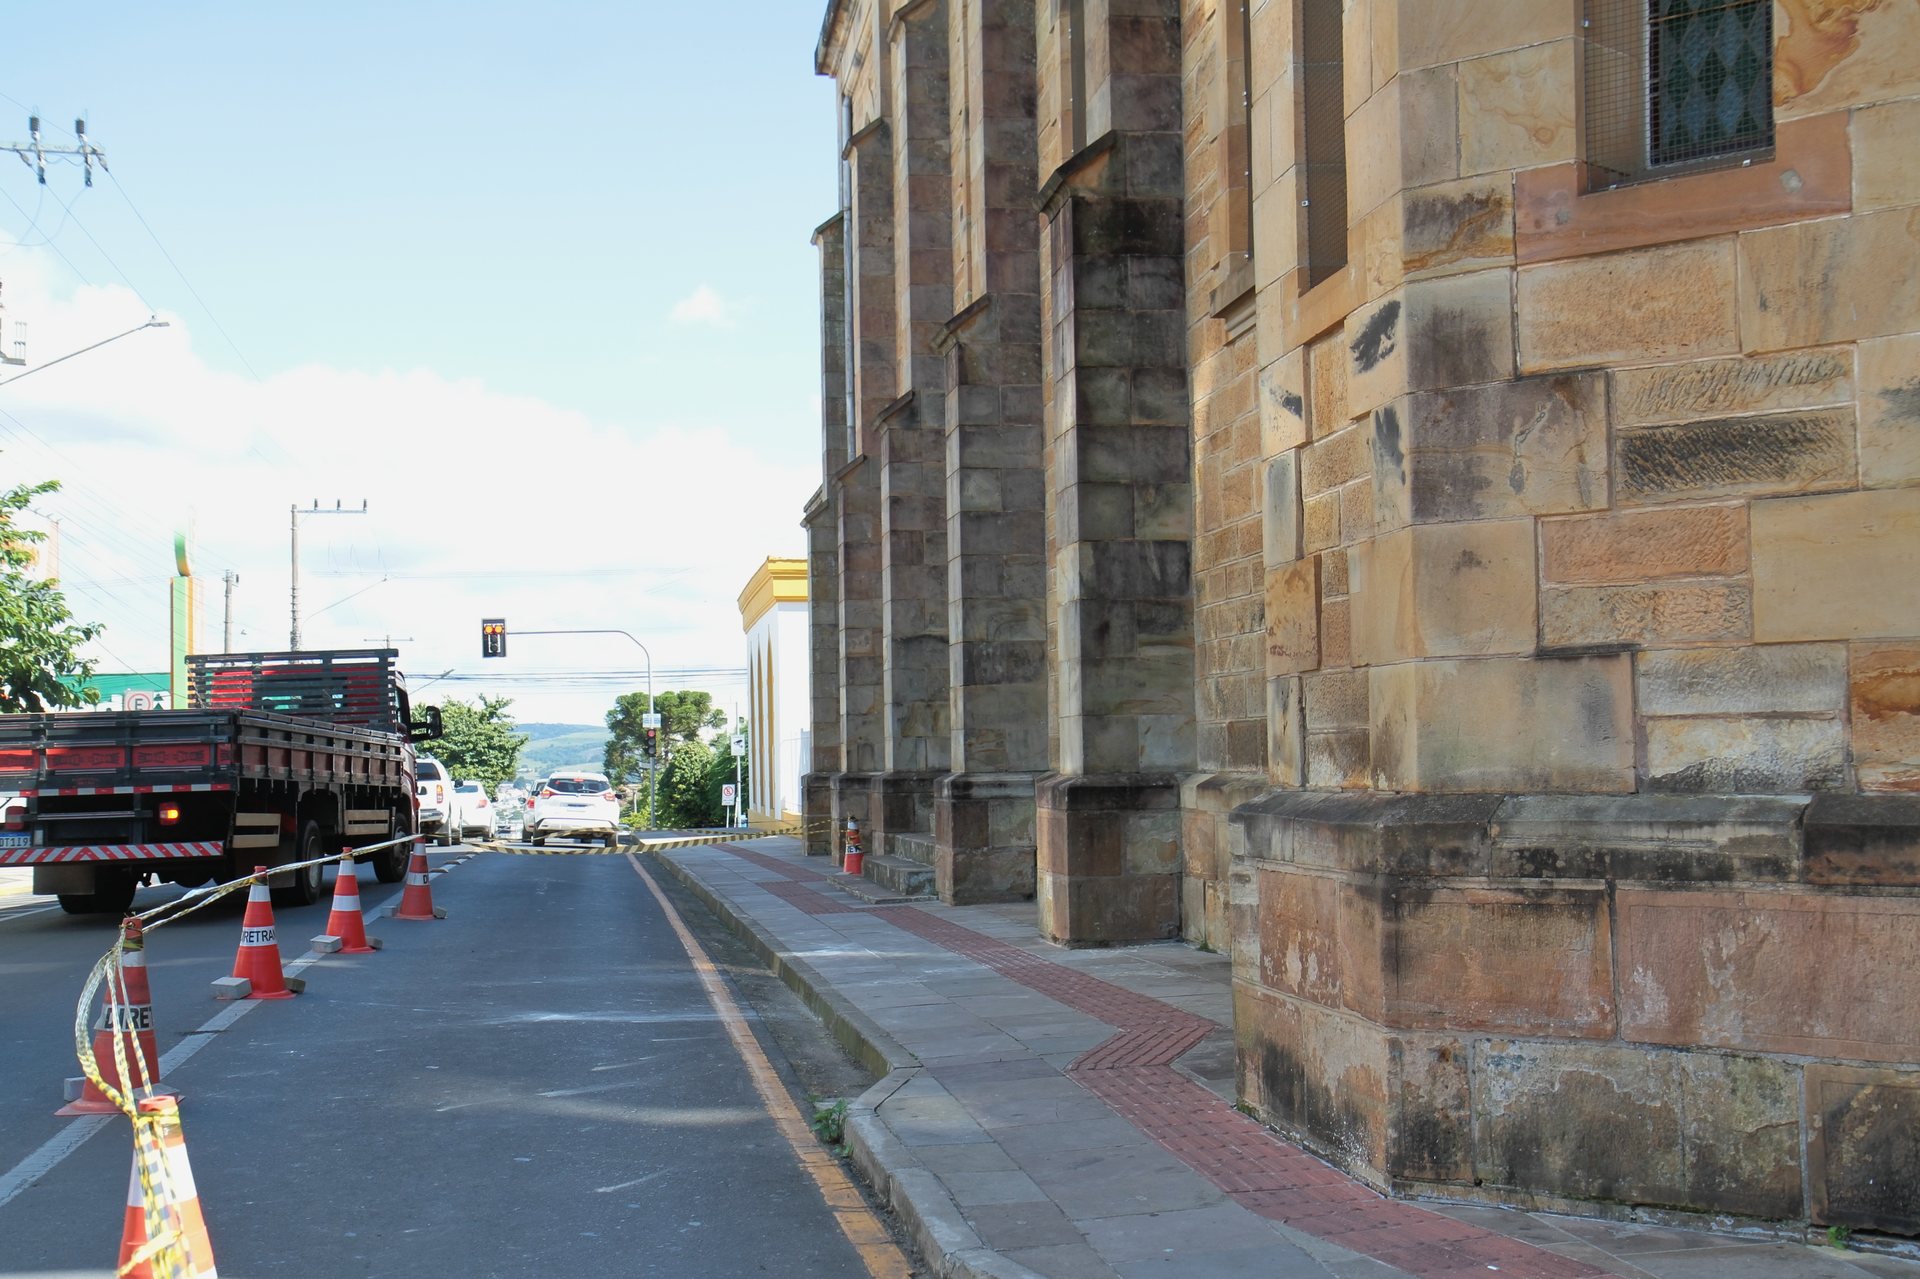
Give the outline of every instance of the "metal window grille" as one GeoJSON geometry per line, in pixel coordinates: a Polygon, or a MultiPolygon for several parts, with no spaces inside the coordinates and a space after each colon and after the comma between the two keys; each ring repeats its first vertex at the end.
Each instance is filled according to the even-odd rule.
{"type": "Polygon", "coordinates": [[[1751,161],[1769,154],[1774,138],[1772,104],[1772,0],[1587,0],[1583,22],[1586,147],[1592,185],[1603,187],[1751,161]]]}
{"type": "Polygon", "coordinates": [[[1304,151],[1302,167],[1302,197],[1305,205],[1306,259],[1309,287],[1344,269],[1347,262],[1347,174],[1344,127],[1343,0],[1301,0],[1301,80],[1304,151]]]}

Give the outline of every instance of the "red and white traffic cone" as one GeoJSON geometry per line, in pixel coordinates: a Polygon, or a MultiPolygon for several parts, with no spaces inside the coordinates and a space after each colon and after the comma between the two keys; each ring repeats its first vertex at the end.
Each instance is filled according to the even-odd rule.
{"type": "Polygon", "coordinates": [[[417,843],[411,858],[400,905],[393,917],[398,920],[431,920],[445,917],[445,912],[436,908],[433,903],[426,857],[422,848],[417,843]]]}
{"type": "Polygon", "coordinates": [[[250,890],[243,921],[242,937],[232,973],[232,977],[248,979],[251,988],[247,999],[284,999],[293,997],[294,992],[285,981],[276,936],[269,889],[266,881],[267,867],[256,867],[255,880],[250,890]]]}
{"type": "Polygon", "coordinates": [[[333,953],[352,954],[374,953],[380,946],[378,939],[370,939],[365,931],[353,854],[349,852],[342,857],[337,870],[334,899],[324,934],[313,939],[315,949],[333,953]]]}
{"type": "Polygon", "coordinates": [[[849,875],[863,875],[864,863],[864,854],[861,846],[858,820],[850,816],[847,822],[845,850],[842,869],[849,875]]]}
{"type": "MultiPolygon", "coordinates": [[[[174,1090],[159,1090],[160,1058],[156,1043],[144,949],[143,926],[137,918],[128,917],[123,924],[119,981],[106,981],[101,1013],[94,1026],[93,1053],[102,1079],[115,1090],[131,1097],[173,1095],[174,1090]],[[128,1064],[129,1081],[122,1081],[115,1050],[116,1038],[128,1064]]],[[[78,1098],[54,1112],[60,1116],[118,1113],[119,1109],[88,1076],[82,1076],[78,1098]]]]}
{"type": "Polygon", "coordinates": [[[214,1257],[187,1154],[175,1099],[169,1097],[145,1098],[138,1104],[145,1133],[137,1131],[117,1273],[136,1279],[154,1279],[155,1275],[179,1276],[183,1279],[218,1279],[214,1257]]]}

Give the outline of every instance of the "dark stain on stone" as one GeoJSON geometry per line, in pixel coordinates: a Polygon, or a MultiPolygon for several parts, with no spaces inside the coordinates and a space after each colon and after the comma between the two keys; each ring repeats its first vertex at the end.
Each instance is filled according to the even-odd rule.
{"type": "Polygon", "coordinates": [[[1633,495],[1664,494],[1773,484],[1798,486],[1845,478],[1852,473],[1851,415],[1841,411],[1716,420],[1630,432],[1619,443],[1621,489],[1633,495]]]}
{"type": "Polygon", "coordinates": [[[1891,414],[1898,418],[1920,421],[1920,379],[1914,379],[1902,385],[1881,390],[1878,394],[1891,414]]]}
{"type": "Polygon", "coordinates": [[[1504,192],[1494,188],[1449,197],[1417,198],[1408,202],[1404,238],[1408,250],[1404,266],[1411,271],[1446,264],[1502,245],[1511,239],[1504,226],[1510,207],[1504,192]]]}
{"type": "Polygon", "coordinates": [[[1454,566],[1454,571],[1459,572],[1487,567],[1486,561],[1476,552],[1470,549],[1463,549],[1457,557],[1454,566]]]}
{"type": "Polygon", "coordinates": [[[1303,1134],[1310,1144],[1357,1162],[1369,1147],[1366,1124],[1356,1107],[1337,1099],[1336,1092],[1288,1048],[1267,1040],[1260,1045],[1261,1094],[1270,1120],[1303,1134]]]}
{"type": "Polygon", "coordinates": [[[1476,1170],[1494,1184],[1542,1190],[1573,1197],[1662,1205],[1686,1204],[1685,1188],[1667,1183],[1654,1170],[1658,1157],[1680,1146],[1680,1120],[1674,1106],[1664,1101],[1640,1101],[1605,1075],[1575,1066],[1560,1067],[1521,1056],[1494,1053],[1486,1061],[1494,1073],[1514,1076],[1526,1084],[1508,1104],[1482,1121],[1482,1144],[1476,1170]]]}
{"type": "Polygon", "coordinates": [[[1752,402],[1777,389],[1816,387],[1845,378],[1851,371],[1850,362],[1827,352],[1748,360],[1684,365],[1642,381],[1627,408],[1636,415],[1705,413],[1730,410],[1752,402]]]}
{"type": "Polygon", "coordinates": [[[1827,1211],[1823,1221],[1905,1234],[1920,1233],[1920,1142],[1914,1135],[1920,1128],[1920,1087],[1887,1085],[1859,1088],[1823,1110],[1827,1211]]]}
{"type": "Polygon", "coordinates": [[[1279,400],[1281,407],[1286,411],[1298,419],[1303,416],[1304,404],[1302,397],[1297,393],[1289,391],[1283,391],[1280,395],[1279,400]]]}
{"type": "Polygon", "coordinates": [[[1356,371],[1365,374],[1394,352],[1396,327],[1401,308],[1399,300],[1390,300],[1370,317],[1352,342],[1350,349],[1355,362],[1356,371]]]}
{"type": "Polygon", "coordinates": [[[1401,438],[1401,427],[1394,406],[1388,405],[1376,410],[1374,416],[1373,451],[1377,464],[1390,469],[1401,484],[1406,482],[1406,460],[1401,438]]]}

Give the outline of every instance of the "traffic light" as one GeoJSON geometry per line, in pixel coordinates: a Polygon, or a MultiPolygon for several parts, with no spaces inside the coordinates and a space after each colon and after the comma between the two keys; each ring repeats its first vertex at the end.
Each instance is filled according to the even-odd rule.
{"type": "Polygon", "coordinates": [[[482,619],[482,658],[506,657],[507,653],[507,631],[504,619],[482,619]]]}
{"type": "Polygon", "coordinates": [[[647,759],[655,759],[657,751],[657,729],[647,727],[644,731],[644,751],[647,759]]]}

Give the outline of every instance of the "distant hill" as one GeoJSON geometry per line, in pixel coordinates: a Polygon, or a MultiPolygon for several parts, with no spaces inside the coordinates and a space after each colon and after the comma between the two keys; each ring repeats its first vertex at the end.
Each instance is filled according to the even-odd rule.
{"type": "Polygon", "coordinates": [[[521,754],[520,776],[533,781],[557,769],[575,767],[598,771],[602,768],[605,746],[610,734],[604,726],[556,723],[520,723],[516,728],[530,739],[521,754]]]}

